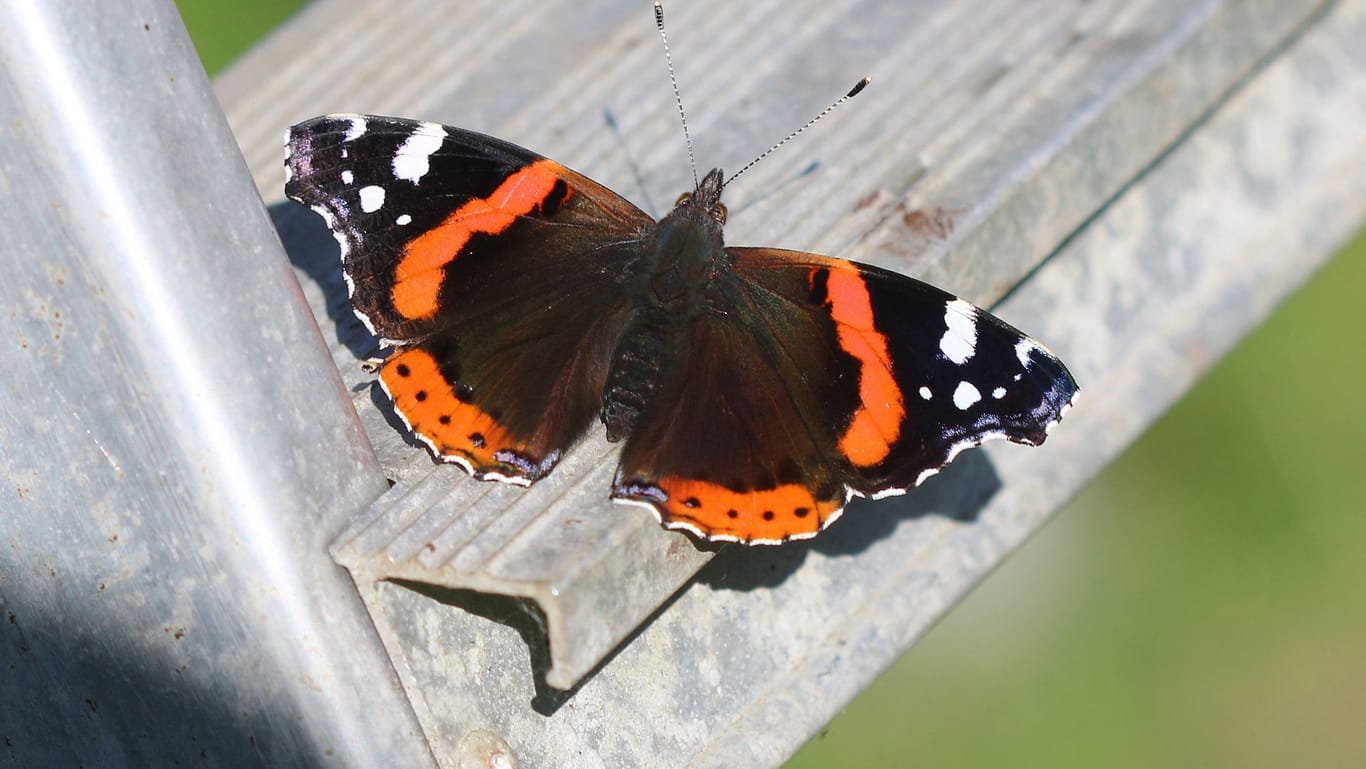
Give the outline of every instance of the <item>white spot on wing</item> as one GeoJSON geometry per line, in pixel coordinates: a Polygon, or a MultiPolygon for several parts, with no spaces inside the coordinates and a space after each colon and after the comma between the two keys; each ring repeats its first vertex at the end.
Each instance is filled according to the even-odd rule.
{"type": "Polygon", "coordinates": [[[371,213],[380,209],[384,203],[385,195],[385,190],[381,187],[375,185],[371,185],[362,188],[359,190],[361,210],[366,213],[371,213]]]}
{"type": "Polygon", "coordinates": [[[354,181],[354,176],[352,171],[348,169],[349,170],[343,170],[341,174],[341,178],[344,184],[351,185],[354,181]]]}
{"type": "Polygon", "coordinates": [[[367,122],[363,116],[356,115],[349,118],[349,126],[344,135],[344,139],[349,142],[354,141],[366,132],[368,127],[367,122]]]}
{"type": "Polygon", "coordinates": [[[953,401],[956,407],[961,410],[965,410],[981,400],[981,393],[975,386],[967,381],[960,382],[953,395],[953,401]]]}
{"type": "Polygon", "coordinates": [[[1026,337],[1021,339],[1015,346],[1015,353],[1022,366],[1028,369],[1031,364],[1031,360],[1030,355],[1032,351],[1040,349],[1039,345],[1031,339],[1026,337]]]}
{"type": "Polygon", "coordinates": [[[977,312],[975,307],[959,298],[947,303],[945,314],[946,329],[940,341],[940,349],[947,358],[957,364],[962,365],[974,355],[977,338],[977,312]]]}
{"type": "Polygon", "coordinates": [[[420,125],[397,149],[392,166],[395,177],[416,183],[427,173],[430,167],[430,156],[440,148],[447,137],[444,127],[439,124],[427,122],[420,125]]]}
{"type": "Polygon", "coordinates": [[[932,392],[929,387],[925,386],[919,387],[919,393],[923,400],[930,400],[932,397],[932,392]]]}
{"type": "Polygon", "coordinates": [[[401,226],[409,224],[412,221],[412,217],[406,213],[399,216],[395,219],[395,224],[401,226]]]}
{"type": "Polygon", "coordinates": [[[996,387],[992,392],[992,397],[995,399],[1000,399],[1005,396],[1007,391],[1004,387],[996,387]]]}

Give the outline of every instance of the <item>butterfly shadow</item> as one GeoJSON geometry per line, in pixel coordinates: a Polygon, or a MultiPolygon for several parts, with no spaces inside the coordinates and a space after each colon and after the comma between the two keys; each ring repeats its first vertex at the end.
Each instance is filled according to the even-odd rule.
{"type": "Polygon", "coordinates": [[[840,519],[813,539],[790,543],[777,547],[724,546],[693,580],[715,589],[745,591],[778,586],[799,568],[812,551],[827,556],[854,556],[887,537],[904,521],[937,516],[964,523],[974,522],[990,500],[1002,487],[1001,479],[987,456],[978,449],[963,454],[945,470],[904,495],[878,500],[858,498],[849,503],[840,519]]]}
{"type": "Polygon", "coordinates": [[[516,632],[528,648],[535,691],[533,707],[544,715],[549,715],[572,694],[555,689],[545,684],[545,676],[550,667],[549,637],[544,613],[536,602],[530,599],[434,585],[423,582],[395,579],[393,583],[413,591],[442,604],[506,626],[516,632]],[[536,703],[554,703],[549,707],[536,703]]]}
{"type": "MultiPolygon", "coordinates": [[[[286,201],[269,205],[268,212],[292,265],[322,293],[327,320],[332,323],[336,338],[358,361],[374,357],[380,352],[378,342],[352,311],[345,279],[343,275],[338,245],[322,218],[298,204],[286,201]]],[[[324,319],[317,317],[320,326],[324,319]]]]}
{"type": "MultiPolygon", "coordinates": [[[[377,380],[356,385],[351,392],[357,393],[362,389],[367,389],[369,399],[375,414],[382,418],[389,429],[383,435],[391,445],[402,445],[429,455],[429,449],[403,421],[394,406],[393,402],[385,392],[377,380]]],[[[372,442],[378,453],[379,447],[372,438],[372,442]]],[[[441,464],[438,460],[433,459],[433,466],[441,464]]]]}
{"type": "Polygon", "coordinates": [[[550,716],[571,700],[583,685],[591,680],[661,615],[683,592],[682,588],[669,597],[588,672],[570,689],[558,689],[546,683],[546,676],[550,668],[550,639],[544,614],[538,604],[531,599],[443,587],[420,582],[396,579],[392,582],[443,604],[507,626],[518,634],[529,650],[534,693],[530,704],[533,711],[543,716],[550,716]]]}

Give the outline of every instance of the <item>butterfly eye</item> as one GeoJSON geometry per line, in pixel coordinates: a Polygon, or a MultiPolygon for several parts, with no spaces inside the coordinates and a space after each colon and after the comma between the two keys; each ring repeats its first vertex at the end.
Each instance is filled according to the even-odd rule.
{"type": "Polygon", "coordinates": [[[723,224],[726,222],[728,214],[728,209],[723,203],[717,202],[712,209],[712,214],[719,224],[723,224]]]}
{"type": "Polygon", "coordinates": [[[692,197],[691,193],[682,193],[677,199],[675,203],[675,207],[681,206],[689,202],[692,197]]]}

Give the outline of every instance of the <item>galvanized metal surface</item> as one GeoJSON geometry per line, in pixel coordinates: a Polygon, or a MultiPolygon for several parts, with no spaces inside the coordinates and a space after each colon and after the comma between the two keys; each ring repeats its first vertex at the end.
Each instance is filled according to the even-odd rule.
{"type": "MultiPolygon", "coordinates": [[[[1355,43],[1366,31],[1364,2],[886,3],[838,2],[670,5],[671,36],[701,158],[742,162],[868,70],[876,85],[807,141],[757,168],[731,194],[730,241],[810,248],[918,273],[981,303],[1011,292],[999,313],[1045,340],[1072,366],[1084,388],[1082,404],[1041,450],[999,446],[970,454],[910,497],[860,506],[815,543],[765,551],[727,549],[643,628],[629,635],[709,553],[657,528],[641,513],[591,501],[613,459],[595,438],[529,493],[469,482],[402,441],[354,362],[371,352],[345,308],[330,239],[308,215],[281,203],[276,218],[342,368],[396,489],[338,541],[337,553],[354,571],[440,761],[451,767],[491,744],[528,766],[770,766],[789,754],[1141,429],[1363,219],[1365,66],[1355,43]],[[620,638],[626,639],[571,693],[544,685],[575,679],[620,638]],[[490,589],[537,602],[495,599],[490,589]]],[[[553,156],[658,209],[685,187],[688,172],[645,4],[597,2],[574,6],[395,3],[380,9],[349,0],[318,3],[218,84],[266,199],[280,199],[278,129],[319,111],[397,112],[493,132],[553,156]]]]}
{"type": "Polygon", "coordinates": [[[0,209],[0,290],[6,371],[0,383],[0,467],[0,765],[17,767],[280,766],[429,766],[433,759],[347,574],[327,558],[326,542],[386,486],[171,0],[13,0],[0,4],[0,209]]]}

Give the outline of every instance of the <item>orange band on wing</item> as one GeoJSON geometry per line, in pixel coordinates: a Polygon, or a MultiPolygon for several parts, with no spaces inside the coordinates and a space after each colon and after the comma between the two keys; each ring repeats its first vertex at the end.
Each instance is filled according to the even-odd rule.
{"type": "Polygon", "coordinates": [[[470,463],[474,472],[483,472],[495,469],[501,470],[507,464],[495,458],[495,452],[502,450],[520,451],[524,447],[490,416],[473,404],[459,400],[452,385],[440,371],[436,359],[425,350],[410,348],[391,355],[381,368],[380,377],[396,408],[414,432],[425,439],[437,454],[444,457],[462,458],[470,463]]]}
{"type": "Polygon", "coordinates": [[[893,375],[886,337],[876,329],[867,285],[853,264],[845,262],[849,269],[829,269],[827,281],[828,304],[838,330],[838,342],[844,351],[858,360],[860,365],[859,394],[861,404],[839,442],[840,451],[856,466],[869,467],[885,459],[899,436],[905,413],[901,390],[893,375]]]}
{"type": "Polygon", "coordinates": [[[764,540],[777,542],[810,536],[820,530],[832,513],[839,509],[842,499],[817,500],[810,489],[801,484],[786,484],[764,491],[735,492],[712,482],[670,477],[661,479],[656,485],[668,496],[664,501],[650,500],[660,513],[664,524],[685,524],[709,538],[724,538],[742,541],[764,540]]]}
{"type": "Polygon", "coordinates": [[[547,200],[560,180],[559,165],[543,159],[534,162],[508,177],[489,197],[469,200],[437,226],[409,242],[398,266],[392,296],[395,308],[406,319],[430,318],[438,310],[438,297],[446,266],[456,258],[474,234],[498,234],[508,229],[519,217],[530,213],[547,200]]]}

